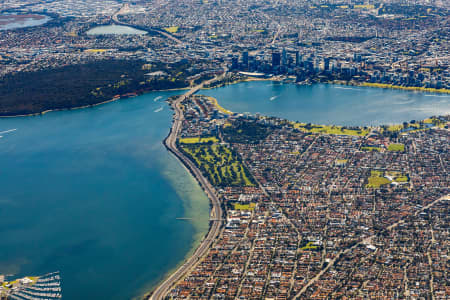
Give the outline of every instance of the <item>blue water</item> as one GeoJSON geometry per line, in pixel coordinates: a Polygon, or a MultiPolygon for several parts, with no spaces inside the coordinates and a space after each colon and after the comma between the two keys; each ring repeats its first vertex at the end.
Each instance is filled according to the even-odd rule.
{"type": "Polygon", "coordinates": [[[450,114],[450,95],[425,93],[386,89],[319,84],[309,86],[263,81],[257,82],[247,82],[214,89],[201,91],[201,93],[217,98],[222,106],[234,112],[242,113],[247,112],[279,117],[291,120],[316,124],[331,124],[351,126],[359,125],[363,126],[399,123],[412,120],[420,120],[433,115],[450,114]]]}
{"type": "MultiPolygon", "coordinates": [[[[47,16],[45,16],[41,19],[37,19],[33,18],[32,17],[19,20],[18,20],[14,18],[15,14],[0,14],[0,19],[1,23],[5,22],[5,24],[0,24],[0,31],[3,30],[8,30],[12,29],[29,27],[42,25],[48,22],[51,18],[47,16]]],[[[40,16],[42,15],[37,15],[40,16]]]]}
{"type": "Polygon", "coordinates": [[[145,31],[139,30],[132,27],[119,25],[107,25],[105,26],[98,26],[91,29],[86,32],[86,34],[91,35],[106,35],[110,34],[119,35],[140,35],[148,33],[145,31]]]}
{"type": "Polygon", "coordinates": [[[37,275],[58,270],[62,273],[63,299],[73,300],[88,299],[129,299],[151,287],[182,260],[191,248],[196,234],[205,234],[208,224],[208,200],[190,175],[162,145],[171,125],[172,112],[163,100],[153,101],[158,95],[166,98],[175,92],[157,92],[134,98],[86,109],[49,113],[43,116],[0,119],[0,132],[13,129],[17,130],[0,134],[0,193],[0,274],[37,275]],[[196,218],[197,224],[176,220],[177,217],[191,216],[192,206],[202,217],[196,218]]]}
{"type": "MultiPolygon", "coordinates": [[[[172,113],[162,100],[178,92],[156,92],[134,98],[85,109],[49,113],[42,116],[0,119],[0,219],[0,274],[37,275],[59,270],[62,276],[63,295],[66,300],[93,299],[129,299],[149,289],[184,258],[198,239],[207,231],[209,202],[188,172],[163,148],[162,141],[167,135],[171,124],[172,113]],[[192,217],[194,222],[178,221],[176,217],[192,217]]],[[[249,82],[200,92],[216,97],[223,106],[235,112],[250,112],[321,124],[366,125],[401,122],[450,112],[449,96],[370,88],[346,87],[327,85],[300,86],[267,82],[249,82]]]]}

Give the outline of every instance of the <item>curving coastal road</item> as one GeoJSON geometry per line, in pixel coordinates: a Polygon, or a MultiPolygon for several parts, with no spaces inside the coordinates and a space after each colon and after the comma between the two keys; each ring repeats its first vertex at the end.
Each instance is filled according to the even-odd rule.
{"type": "Polygon", "coordinates": [[[145,297],[144,299],[155,300],[159,300],[164,299],[172,287],[187,273],[192,269],[207,252],[222,228],[222,209],[214,188],[203,175],[199,169],[186,157],[176,148],[176,140],[182,128],[182,123],[184,119],[183,111],[180,107],[181,102],[195,93],[205,85],[214,82],[225,75],[221,75],[198,85],[176,99],[172,104],[175,114],[172,129],[165,141],[165,145],[191,172],[198,181],[212,203],[212,207],[210,215],[210,228],[208,233],[199,246],[190,258],[163,282],[156,288],[152,294],[145,297]]]}

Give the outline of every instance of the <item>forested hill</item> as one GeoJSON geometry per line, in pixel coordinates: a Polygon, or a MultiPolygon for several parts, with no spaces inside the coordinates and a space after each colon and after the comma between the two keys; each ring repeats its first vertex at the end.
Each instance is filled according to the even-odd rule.
{"type": "Polygon", "coordinates": [[[6,76],[0,79],[0,116],[8,116],[37,113],[52,109],[63,109],[95,104],[111,99],[116,96],[131,93],[141,93],[146,91],[187,87],[188,83],[186,80],[188,63],[177,63],[169,66],[161,63],[149,64],[139,60],[102,60],[78,65],[74,65],[33,72],[22,72],[6,76]],[[163,71],[168,75],[156,78],[144,74],[155,71],[163,71]]]}

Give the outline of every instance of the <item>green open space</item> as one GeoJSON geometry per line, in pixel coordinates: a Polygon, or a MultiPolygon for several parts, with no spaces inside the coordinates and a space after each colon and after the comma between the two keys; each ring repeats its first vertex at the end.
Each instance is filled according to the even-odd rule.
{"type": "Polygon", "coordinates": [[[255,186],[255,182],[253,178],[241,161],[237,154],[227,147],[222,145],[195,144],[191,145],[185,143],[181,148],[185,153],[189,157],[194,161],[197,166],[213,185],[222,187],[227,186],[255,186]]]}
{"type": "Polygon", "coordinates": [[[408,175],[398,171],[390,171],[372,170],[371,173],[370,177],[368,179],[368,183],[366,184],[366,188],[378,188],[384,185],[392,183],[405,183],[409,182],[409,178],[408,175]],[[392,180],[388,179],[391,178],[392,180]]]}
{"type": "Polygon", "coordinates": [[[210,136],[212,137],[194,137],[180,138],[179,141],[180,143],[185,144],[197,144],[212,143],[216,143],[220,141],[216,138],[218,137],[210,136]]]}
{"type": "Polygon", "coordinates": [[[253,211],[256,205],[254,204],[256,203],[242,204],[238,203],[234,203],[234,209],[236,210],[249,211],[253,211]]]}
{"type": "Polygon", "coordinates": [[[292,124],[294,128],[300,130],[304,132],[313,133],[318,133],[334,135],[343,135],[362,136],[366,136],[370,132],[369,129],[366,129],[358,127],[347,127],[343,126],[325,125],[318,125],[293,122],[292,124]]]}
{"type": "Polygon", "coordinates": [[[399,144],[390,144],[388,147],[388,151],[399,152],[404,152],[405,150],[405,145],[403,144],[397,143],[399,144]]]}
{"type": "Polygon", "coordinates": [[[302,250],[313,250],[318,249],[318,246],[314,245],[314,242],[308,242],[306,245],[300,248],[302,250]]]}
{"type": "Polygon", "coordinates": [[[408,129],[408,132],[412,132],[417,131],[429,129],[430,125],[442,128],[446,125],[446,121],[436,117],[431,117],[426,119],[417,121],[413,120],[409,122],[404,122],[403,124],[385,125],[381,126],[380,129],[381,132],[389,132],[393,133],[395,132],[399,132],[403,130],[408,129]]]}
{"type": "Polygon", "coordinates": [[[164,28],[164,30],[170,33],[177,33],[179,29],[179,26],[172,26],[164,28]]]}

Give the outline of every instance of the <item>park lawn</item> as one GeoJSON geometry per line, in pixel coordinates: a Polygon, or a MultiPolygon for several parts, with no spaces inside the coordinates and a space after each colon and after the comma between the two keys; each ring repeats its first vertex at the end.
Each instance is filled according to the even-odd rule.
{"type": "Polygon", "coordinates": [[[409,181],[409,177],[403,173],[398,171],[388,171],[372,170],[371,173],[370,177],[368,179],[368,183],[365,188],[378,188],[384,185],[392,183],[405,183],[409,181]],[[391,178],[392,180],[388,179],[391,178]]]}
{"type": "Polygon", "coordinates": [[[96,53],[100,53],[108,51],[108,49],[86,49],[85,52],[96,53]]]}
{"type": "Polygon", "coordinates": [[[213,185],[218,186],[255,186],[254,180],[246,171],[244,166],[237,155],[231,151],[228,147],[221,145],[195,144],[184,144],[181,148],[195,163],[213,185]]]}
{"type": "Polygon", "coordinates": [[[179,142],[183,144],[198,144],[209,143],[209,142],[216,143],[220,141],[216,138],[217,137],[212,136],[213,137],[199,137],[181,138],[180,137],[179,142]]]}
{"type": "Polygon", "coordinates": [[[406,90],[412,91],[431,92],[443,93],[448,94],[450,93],[450,89],[438,89],[434,88],[416,87],[410,87],[398,86],[390,84],[372,83],[368,83],[364,82],[366,83],[361,83],[362,86],[372,87],[383,88],[388,88],[406,90]]]}
{"type": "Polygon", "coordinates": [[[423,123],[428,124],[434,124],[432,125],[437,126],[443,128],[446,124],[446,122],[434,117],[430,118],[428,118],[423,120],[423,123]]]}
{"type": "Polygon", "coordinates": [[[402,183],[407,182],[409,181],[408,176],[397,176],[399,177],[395,177],[394,180],[395,182],[402,183]]]}
{"type": "Polygon", "coordinates": [[[347,163],[349,161],[346,159],[338,159],[334,162],[338,165],[343,165],[347,163]]]}
{"type": "Polygon", "coordinates": [[[390,184],[391,182],[390,180],[384,177],[384,171],[375,170],[371,170],[371,174],[369,178],[368,179],[368,183],[366,186],[366,188],[378,188],[386,184],[390,184]]]}
{"type": "Polygon", "coordinates": [[[304,250],[313,250],[318,248],[318,246],[313,245],[313,242],[308,242],[307,245],[299,249],[304,250]]]}
{"type": "Polygon", "coordinates": [[[382,177],[384,173],[383,171],[375,170],[371,170],[371,177],[382,177]]]}
{"type": "Polygon", "coordinates": [[[319,133],[333,135],[341,135],[362,136],[366,136],[369,132],[369,130],[360,128],[358,129],[353,129],[345,128],[341,126],[327,125],[311,125],[308,127],[306,123],[301,123],[293,122],[294,129],[298,129],[304,132],[313,133],[319,133]]]}
{"type": "Polygon", "coordinates": [[[254,210],[256,205],[255,203],[245,204],[234,203],[234,208],[235,210],[252,211],[254,210]]]}
{"type": "Polygon", "coordinates": [[[388,147],[388,151],[400,152],[404,152],[405,150],[405,146],[404,144],[400,144],[400,143],[397,144],[393,143],[395,144],[390,144],[388,147]]]}
{"type": "Polygon", "coordinates": [[[390,184],[391,182],[390,180],[384,177],[372,177],[372,176],[368,178],[368,183],[366,186],[366,187],[371,188],[377,188],[381,187],[381,186],[386,184],[390,184]]]}
{"type": "Polygon", "coordinates": [[[398,132],[404,128],[403,125],[397,124],[393,125],[389,125],[387,129],[387,131],[392,132],[398,132]]]}
{"type": "Polygon", "coordinates": [[[179,26],[172,26],[164,28],[164,30],[170,33],[177,33],[179,29],[179,26]]]}

